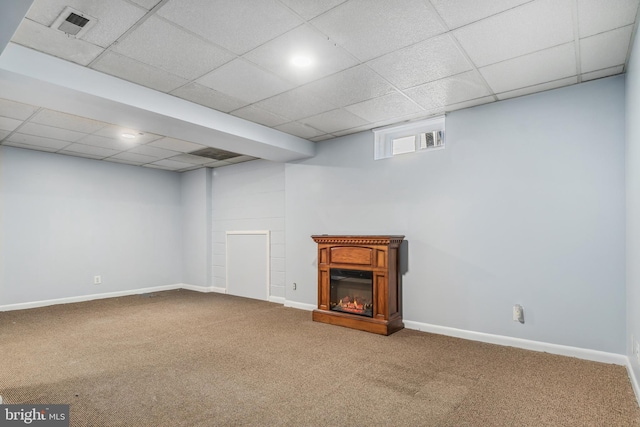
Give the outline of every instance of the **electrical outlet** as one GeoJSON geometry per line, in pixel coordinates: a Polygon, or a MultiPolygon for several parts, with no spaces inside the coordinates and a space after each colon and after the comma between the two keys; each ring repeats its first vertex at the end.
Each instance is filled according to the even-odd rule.
{"type": "Polygon", "coordinates": [[[523,311],[524,311],[522,306],[518,304],[517,304],[513,306],[513,320],[517,322],[524,323],[524,315],[523,311]]]}
{"type": "Polygon", "coordinates": [[[101,276],[97,275],[99,276],[94,276],[94,285],[97,285],[102,283],[101,278],[101,276]]]}
{"type": "Polygon", "coordinates": [[[297,289],[297,285],[294,281],[293,286],[293,290],[296,290],[297,289]]]}

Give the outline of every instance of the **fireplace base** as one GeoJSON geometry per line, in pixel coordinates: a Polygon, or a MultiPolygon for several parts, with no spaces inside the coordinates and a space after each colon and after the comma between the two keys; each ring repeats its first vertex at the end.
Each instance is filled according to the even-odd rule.
{"type": "Polygon", "coordinates": [[[399,248],[404,236],[347,236],[313,235],[313,239],[318,245],[318,308],[312,312],[312,320],[384,335],[389,335],[403,328],[402,311],[401,278],[399,268],[399,248]],[[358,279],[369,277],[370,291],[358,291],[359,286],[355,285],[350,289],[355,289],[353,298],[361,298],[366,308],[373,306],[368,315],[355,314],[335,309],[336,305],[343,304],[345,300],[342,296],[334,295],[332,288],[334,280],[334,273],[341,277],[335,279],[342,280],[354,277],[358,279]]]}
{"type": "Polygon", "coordinates": [[[390,321],[371,318],[366,318],[361,316],[344,313],[314,309],[312,315],[312,320],[319,322],[346,327],[382,335],[389,335],[404,328],[403,322],[401,318],[396,318],[390,321]]]}

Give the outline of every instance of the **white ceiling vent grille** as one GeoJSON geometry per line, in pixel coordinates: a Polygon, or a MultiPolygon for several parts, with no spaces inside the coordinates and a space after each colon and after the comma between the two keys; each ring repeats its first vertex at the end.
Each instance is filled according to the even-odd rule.
{"type": "Polygon", "coordinates": [[[81,37],[97,22],[96,18],[90,16],[70,7],[66,7],[63,11],[53,23],[50,27],[68,35],[77,38],[81,37]]]}

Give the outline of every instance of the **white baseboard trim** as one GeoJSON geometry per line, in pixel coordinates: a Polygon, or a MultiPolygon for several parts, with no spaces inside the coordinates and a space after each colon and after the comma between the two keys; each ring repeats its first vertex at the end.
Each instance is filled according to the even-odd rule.
{"type": "Polygon", "coordinates": [[[46,300],[23,303],[4,305],[0,306],[0,311],[5,311],[20,310],[41,307],[62,304],[81,302],[93,300],[133,295],[179,289],[183,287],[182,284],[170,284],[172,285],[167,285],[136,289],[95,294],[46,300]]]}
{"type": "Polygon", "coordinates": [[[287,307],[299,309],[309,311],[311,311],[317,308],[317,305],[311,304],[303,303],[287,300],[284,302],[284,306],[287,307]]]}
{"type": "Polygon", "coordinates": [[[269,302],[278,303],[278,304],[282,304],[284,305],[286,301],[287,300],[283,297],[269,296],[268,299],[269,302]]]}
{"type": "Polygon", "coordinates": [[[626,365],[630,381],[635,394],[638,405],[640,406],[640,385],[638,379],[635,374],[635,371],[634,371],[629,358],[627,358],[627,365],[626,365]]]}
{"type": "Polygon", "coordinates": [[[569,346],[548,343],[529,340],[460,329],[404,320],[405,328],[438,334],[499,345],[508,346],[530,350],[578,358],[587,360],[626,366],[628,361],[627,357],[621,354],[612,353],[569,346]]]}
{"type": "Polygon", "coordinates": [[[226,288],[223,288],[211,286],[207,287],[203,286],[187,284],[181,283],[183,284],[179,284],[182,289],[190,290],[199,292],[208,293],[212,292],[226,294],[226,288]]]}

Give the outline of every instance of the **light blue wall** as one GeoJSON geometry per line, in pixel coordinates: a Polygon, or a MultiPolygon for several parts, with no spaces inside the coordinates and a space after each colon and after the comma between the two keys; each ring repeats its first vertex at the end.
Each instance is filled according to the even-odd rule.
{"type": "Polygon", "coordinates": [[[632,334],[640,342],[640,45],[635,41],[626,74],[626,223],[627,227],[626,254],[627,306],[627,353],[634,371],[635,377],[640,381],[640,365],[631,348],[630,343],[632,334]]]}
{"type": "Polygon", "coordinates": [[[284,270],[285,250],[285,196],[284,192],[285,182],[284,164],[262,160],[256,160],[213,169],[212,189],[213,199],[212,219],[213,227],[213,264],[214,286],[218,288],[226,288],[226,231],[270,231],[270,297],[279,300],[284,297],[285,274],[284,270]]]}
{"type": "Polygon", "coordinates": [[[0,147],[0,305],[5,305],[120,291],[180,283],[182,271],[180,175],[170,172],[8,147],[0,147]],[[102,285],[93,285],[93,275],[102,275],[102,285]]]}
{"type": "Polygon", "coordinates": [[[208,168],[202,168],[180,174],[182,215],[182,234],[183,238],[182,251],[183,266],[182,281],[186,284],[207,287],[212,285],[212,273],[211,269],[212,253],[212,229],[211,218],[212,198],[211,186],[212,170],[208,168]]]}
{"type": "Polygon", "coordinates": [[[446,149],[373,161],[373,135],[368,132],[318,143],[317,157],[286,165],[286,205],[287,283],[297,282],[297,292],[287,287],[287,299],[304,303],[317,304],[316,249],[311,234],[405,234],[408,242],[408,271],[403,278],[405,320],[617,353],[625,352],[624,77],[616,77],[456,112],[446,117],[446,149]],[[511,309],[515,303],[524,305],[526,324],[513,323],[511,309]]]}

